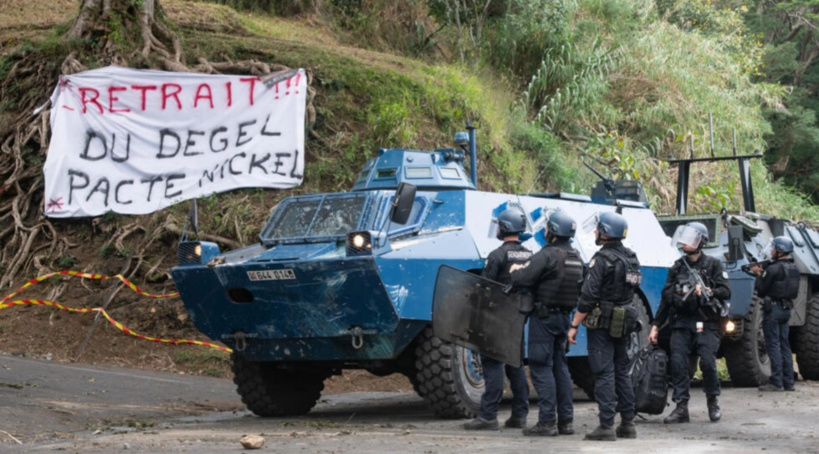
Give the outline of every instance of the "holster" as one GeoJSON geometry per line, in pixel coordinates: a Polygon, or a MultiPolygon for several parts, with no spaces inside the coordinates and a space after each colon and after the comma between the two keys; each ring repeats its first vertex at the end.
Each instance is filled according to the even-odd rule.
{"type": "Polygon", "coordinates": [[[609,329],[611,324],[612,314],[614,307],[614,303],[606,301],[600,301],[595,308],[587,315],[582,324],[589,329],[609,329]]]}
{"type": "Polygon", "coordinates": [[[582,325],[589,329],[598,329],[601,317],[601,310],[599,305],[593,308],[582,321],[582,325]]]}
{"type": "Polygon", "coordinates": [[[762,303],[761,305],[763,312],[767,313],[771,311],[772,309],[772,301],[770,297],[767,296],[762,299],[762,303]]]}
{"type": "Polygon", "coordinates": [[[531,293],[515,293],[516,300],[518,311],[522,314],[528,315],[533,312],[535,308],[535,304],[531,293]]]}
{"type": "Polygon", "coordinates": [[[534,313],[540,318],[545,318],[549,317],[550,313],[549,309],[547,305],[541,302],[535,302],[534,305],[534,313]]]}

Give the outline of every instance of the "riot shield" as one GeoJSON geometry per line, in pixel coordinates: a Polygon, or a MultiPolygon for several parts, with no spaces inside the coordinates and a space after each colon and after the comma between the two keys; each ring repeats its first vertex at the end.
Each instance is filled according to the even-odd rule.
{"type": "Polygon", "coordinates": [[[519,310],[531,302],[529,295],[514,293],[507,295],[503,293],[504,285],[474,274],[444,265],[439,268],[434,292],[432,322],[434,335],[440,338],[516,367],[522,365],[522,338],[526,316],[519,310]]]}

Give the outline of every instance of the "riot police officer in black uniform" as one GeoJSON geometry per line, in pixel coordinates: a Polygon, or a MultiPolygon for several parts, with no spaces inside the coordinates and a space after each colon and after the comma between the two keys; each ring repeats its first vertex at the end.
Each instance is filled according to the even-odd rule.
{"type": "Polygon", "coordinates": [[[793,301],[797,297],[800,277],[799,271],[790,255],[793,251],[793,243],[788,237],[780,236],[773,239],[772,262],[764,269],[760,266],[752,266],[752,270],[759,276],[756,282],[756,291],[758,296],[764,299],[764,310],[763,329],[766,346],[771,365],[771,376],[768,383],[759,387],[759,391],[794,391],[794,374],[792,353],[789,342],[789,323],[793,301]]]}
{"type": "Polygon", "coordinates": [[[570,343],[575,344],[579,324],[583,322],[587,328],[589,360],[592,371],[596,376],[595,397],[599,407],[599,427],[586,435],[585,440],[615,441],[617,437],[624,438],[636,438],[636,427],[633,421],[636,415],[633,388],[628,368],[629,359],[627,355],[628,331],[634,328],[623,317],[636,322],[636,313],[632,303],[634,292],[640,281],[639,262],[634,252],[622,245],[622,241],[627,235],[627,222],[621,215],[607,211],[599,216],[596,233],[596,243],[602,246],[589,263],[589,273],[583,285],[577,309],[568,336],[570,343]],[[621,414],[621,423],[615,431],[614,424],[616,411],[621,414]]]}
{"type": "MultiPolygon", "coordinates": [[[[512,416],[504,422],[506,427],[515,428],[525,428],[529,409],[529,387],[526,375],[525,367],[512,367],[485,355],[480,355],[485,385],[478,417],[464,424],[465,430],[495,430],[499,428],[497,413],[504,386],[504,368],[513,394],[512,416]]],[[[525,263],[532,257],[532,253],[520,243],[519,234],[526,229],[525,215],[518,209],[505,209],[498,217],[498,230],[497,237],[505,243],[489,254],[481,276],[507,285],[511,282],[510,269],[513,265],[525,263]]]]}
{"type": "Polygon", "coordinates": [[[515,287],[530,288],[533,295],[535,310],[530,318],[528,344],[528,361],[533,384],[539,395],[539,409],[538,424],[522,431],[525,436],[555,436],[559,434],[573,434],[573,388],[566,360],[567,336],[570,322],[568,317],[576,304],[584,271],[584,264],[578,252],[571,246],[570,241],[576,230],[576,223],[569,215],[554,210],[548,217],[546,237],[548,244],[535,254],[530,261],[519,269],[513,267],[512,282],[515,287]]]}
{"type": "Polygon", "coordinates": [[[702,253],[702,246],[709,241],[708,229],[700,222],[691,222],[683,226],[679,226],[672,242],[681,246],[685,255],[676,261],[668,272],[667,280],[662,292],[662,298],[648,340],[656,345],[659,329],[668,321],[671,325],[670,355],[672,382],[674,389],[672,398],[677,407],[664,420],[665,424],[690,422],[688,407],[690,378],[689,360],[692,354],[699,356],[710,421],[715,422],[722,418],[719,403],[720,386],[716,366],[716,358],[721,336],[721,316],[719,308],[731,295],[727,274],[724,270],[721,261],[702,253]],[[690,275],[691,271],[699,274],[706,288],[702,288],[690,275]]]}

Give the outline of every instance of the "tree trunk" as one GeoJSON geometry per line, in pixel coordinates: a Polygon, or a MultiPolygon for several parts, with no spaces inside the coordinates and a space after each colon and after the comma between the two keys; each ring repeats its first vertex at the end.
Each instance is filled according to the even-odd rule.
{"type": "Polygon", "coordinates": [[[109,55],[115,55],[123,51],[126,46],[141,43],[141,55],[146,58],[151,52],[157,52],[173,64],[179,64],[178,70],[183,66],[181,44],[178,37],[163,24],[164,13],[158,0],[143,0],[136,2],[129,0],[83,0],[77,17],[66,35],[66,39],[92,39],[104,42],[103,53],[109,55]]]}

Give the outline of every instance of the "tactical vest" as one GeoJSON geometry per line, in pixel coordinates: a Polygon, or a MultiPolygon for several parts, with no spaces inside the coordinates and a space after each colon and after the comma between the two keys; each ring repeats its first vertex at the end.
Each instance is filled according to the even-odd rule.
{"type": "Polygon", "coordinates": [[[596,253],[606,258],[606,260],[614,265],[614,271],[613,275],[603,286],[601,293],[601,299],[613,302],[617,305],[625,305],[632,301],[634,294],[634,289],[638,287],[641,281],[640,266],[635,254],[629,250],[625,253],[617,251],[611,248],[603,248],[596,253]]]}
{"type": "Polygon", "coordinates": [[[767,296],[771,297],[772,300],[792,300],[796,298],[798,294],[800,274],[796,265],[791,261],[780,261],[780,272],[771,286],[767,296]]]}
{"type": "Polygon", "coordinates": [[[533,254],[532,252],[520,244],[515,242],[507,242],[502,246],[504,249],[504,264],[497,278],[497,281],[506,284],[511,283],[511,275],[510,270],[513,265],[526,263],[530,260],[533,254]]]}
{"type": "Polygon", "coordinates": [[[584,264],[578,252],[574,249],[568,250],[556,247],[554,249],[558,256],[558,260],[563,266],[559,266],[555,277],[545,282],[538,286],[538,298],[542,298],[547,307],[569,311],[575,308],[580,294],[580,288],[584,275],[584,264]]]}

